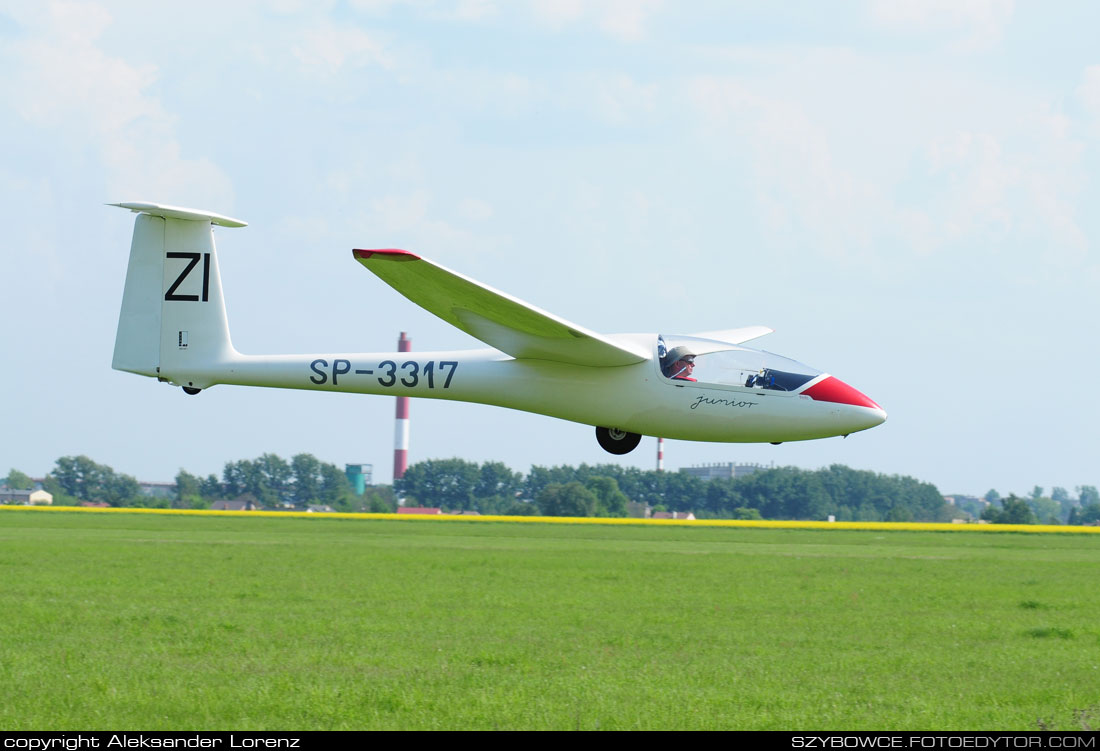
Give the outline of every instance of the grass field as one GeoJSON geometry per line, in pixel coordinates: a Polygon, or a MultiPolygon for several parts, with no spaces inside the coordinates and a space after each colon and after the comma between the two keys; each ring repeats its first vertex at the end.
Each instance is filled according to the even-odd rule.
{"type": "Polygon", "coordinates": [[[736,729],[1016,729],[1100,727],[1100,535],[652,527],[59,513],[0,512],[0,729],[344,729],[377,728],[736,729]]]}

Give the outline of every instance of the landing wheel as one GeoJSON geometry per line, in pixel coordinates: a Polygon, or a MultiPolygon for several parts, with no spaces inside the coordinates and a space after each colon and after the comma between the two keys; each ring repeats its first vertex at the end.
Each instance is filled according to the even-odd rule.
{"type": "Polygon", "coordinates": [[[191,395],[197,395],[203,389],[185,386],[181,388],[186,394],[191,395]]]}
{"type": "Polygon", "coordinates": [[[627,454],[637,447],[641,439],[641,435],[613,428],[596,427],[596,435],[599,445],[607,452],[618,455],[627,454]]]}

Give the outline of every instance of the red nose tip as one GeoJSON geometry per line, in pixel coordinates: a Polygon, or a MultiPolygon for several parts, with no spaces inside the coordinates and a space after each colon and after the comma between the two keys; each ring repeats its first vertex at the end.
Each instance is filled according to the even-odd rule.
{"type": "Polygon", "coordinates": [[[877,409],[882,409],[879,405],[864,394],[835,377],[830,376],[813,385],[802,393],[818,401],[825,401],[877,409]]]}

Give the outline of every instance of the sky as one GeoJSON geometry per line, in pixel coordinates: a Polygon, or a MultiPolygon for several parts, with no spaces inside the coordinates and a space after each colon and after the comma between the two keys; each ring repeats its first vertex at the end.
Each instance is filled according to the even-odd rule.
{"type": "MultiPolygon", "coordinates": [[[[763,324],[777,331],[756,344],[836,375],[873,398],[890,413],[884,425],[846,438],[772,445],[665,442],[669,469],[714,462],[756,462],[814,468],[835,464],[932,481],[945,493],[1028,492],[1034,487],[1100,485],[1100,404],[1088,385],[1100,370],[1097,342],[1100,221],[1100,5],[1091,2],[1015,3],[1010,0],[867,0],[824,4],[639,0],[236,0],[232,3],[0,2],[0,212],[5,230],[0,325],[0,467],[43,476],[60,456],[83,454],[144,481],[171,481],[179,470],[219,475],[226,461],[306,452],[332,463],[372,462],[377,483],[392,480],[393,398],[220,386],[196,396],[109,367],[134,217],[107,202],[142,201],[193,207],[244,219],[249,227],[215,231],[233,344],[247,354],[393,351],[403,330],[416,350],[476,348],[480,343],[415,306],[354,262],[352,247],[404,247],[595,331],[687,333],[763,324]]],[[[621,459],[599,450],[591,427],[482,405],[413,400],[410,459],[502,460],[514,468],[613,461],[650,470],[655,465],[655,438],[621,459]]]]}

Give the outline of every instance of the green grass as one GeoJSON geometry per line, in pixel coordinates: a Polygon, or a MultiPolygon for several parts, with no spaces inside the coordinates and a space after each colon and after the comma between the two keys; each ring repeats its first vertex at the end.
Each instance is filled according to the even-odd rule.
{"type": "Polygon", "coordinates": [[[1080,729],[1100,716],[1100,536],[636,527],[45,513],[0,513],[0,729],[25,729],[728,728],[747,729],[1080,729]]]}

